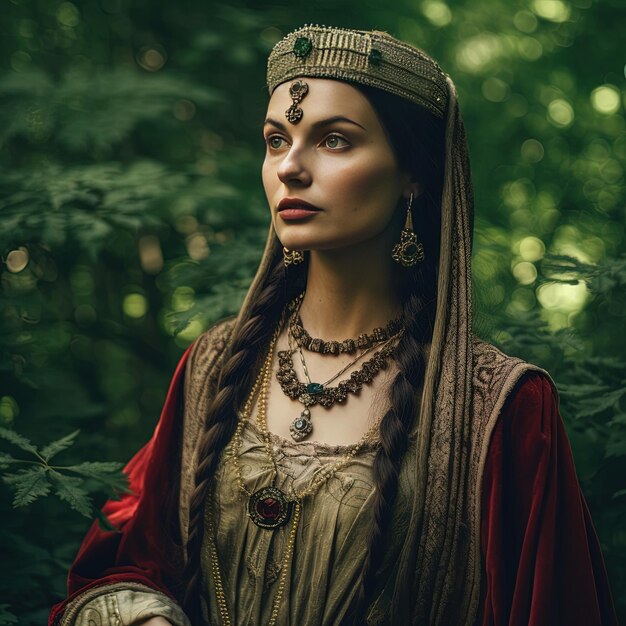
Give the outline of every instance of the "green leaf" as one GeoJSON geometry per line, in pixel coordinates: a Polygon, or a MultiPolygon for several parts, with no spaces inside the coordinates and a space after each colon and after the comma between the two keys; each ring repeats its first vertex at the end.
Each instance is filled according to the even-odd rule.
{"type": "Polygon", "coordinates": [[[15,445],[21,449],[27,452],[37,455],[38,451],[36,447],[26,438],[19,434],[13,430],[2,427],[0,427],[0,437],[6,440],[15,445]]]}
{"type": "Polygon", "coordinates": [[[595,395],[594,397],[581,399],[578,403],[578,407],[576,410],[576,418],[588,417],[599,414],[606,410],[616,408],[619,402],[626,392],[626,389],[618,389],[609,392],[605,392],[600,395],[595,395]]]}
{"type": "Polygon", "coordinates": [[[30,468],[25,469],[13,474],[5,474],[2,479],[7,485],[15,491],[13,503],[13,507],[16,508],[28,505],[40,497],[48,494],[50,490],[50,485],[47,474],[47,468],[42,465],[38,465],[30,468]]]}
{"type": "Polygon", "coordinates": [[[127,476],[122,472],[123,464],[116,462],[85,462],[78,465],[70,466],[63,469],[74,472],[82,476],[94,479],[102,483],[111,489],[114,494],[125,493],[130,493],[127,476]]]}
{"type": "Polygon", "coordinates": [[[626,440],[618,440],[607,443],[605,450],[605,457],[619,457],[626,456],[626,440]]]}
{"type": "Polygon", "coordinates": [[[19,462],[19,460],[6,453],[4,453],[0,452],[0,469],[6,469],[10,464],[14,463],[19,462]]]}
{"type": "Polygon", "coordinates": [[[626,412],[622,412],[613,416],[612,421],[608,422],[609,426],[615,426],[626,425],[626,412]]]}
{"type": "Polygon", "coordinates": [[[80,431],[76,430],[68,435],[49,444],[41,450],[41,455],[47,462],[55,455],[73,445],[75,439],[80,431]]]}
{"type": "Polygon", "coordinates": [[[573,397],[579,398],[583,398],[586,396],[602,394],[608,391],[607,385],[581,384],[570,384],[560,383],[559,388],[560,392],[564,394],[568,394],[573,397]]]}
{"type": "Polygon", "coordinates": [[[55,490],[58,496],[75,510],[84,516],[90,518],[92,514],[92,509],[91,500],[84,489],[82,489],[83,479],[62,474],[54,470],[50,470],[52,480],[55,484],[55,490]]]}
{"type": "Polygon", "coordinates": [[[10,605],[2,603],[4,604],[0,604],[0,626],[8,625],[13,624],[18,624],[18,618],[10,611],[8,609],[10,605]]]}

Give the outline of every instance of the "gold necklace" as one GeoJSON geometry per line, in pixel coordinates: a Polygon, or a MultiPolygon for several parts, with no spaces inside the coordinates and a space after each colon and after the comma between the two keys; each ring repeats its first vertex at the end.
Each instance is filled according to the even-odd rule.
{"type": "MultiPolygon", "coordinates": [[[[300,385],[302,392],[296,397],[304,406],[299,417],[295,418],[290,426],[291,437],[296,441],[304,439],[312,433],[313,429],[310,407],[316,403],[317,395],[326,391],[330,398],[338,402],[344,403],[348,396],[349,392],[358,393],[362,387],[362,383],[366,381],[365,377],[360,381],[362,374],[359,370],[349,380],[350,386],[344,383],[343,392],[340,388],[329,388],[328,385],[379,346],[374,345],[366,349],[359,355],[324,383],[313,382],[310,377],[302,349],[299,345],[294,349],[291,342],[293,336],[289,333],[290,349],[298,352],[305,377],[306,383],[300,385]]],[[[389,345],[398,335],[382,343],[382,348],[379,352],[382,362],[391,355],[395,347],[389,345]]],[[[282,363],[289,362],[284,352],[280,352],[282,363]]],[[[296,373],[291,361],[291,377],[296,373]]],[[[281,387],[285,387],[281,377],[277,374],[281,387]]],[[[332,401],[325,401],[323,406],[332,406],[332,401]]],[[[294,395],[287,393],[288,397],[294,395]]]]}
{"type": "MultiPolygon", "coordinates": [[[[289,516],[293,518],[288,540],[280,570],[278,586],[272,605],[268,626],[275,626],[286,584],[288,563],[292,560],[303,499],[312,495],[339,470],[350,464],[365,442],[370,439],[379,426],[379,421],[372,425],[357,443],[350,446],[343,458],[329,467],[324,466],[305,489],[293,493],[291,499],[281,490],[274,486],[278,474],[277,464],[272,451],[270,435],[267,429],[267,407],[274,349],[282,324],[279,324],[273,336],[268,349],[268,354],[246,402],[233,437],[230,455],[235,471],[236,481],[242,494],[248,497],[247,513],[251,520],[261,528],[274,529],[287,523],[289,516]],[[259,393],[257,419],[263,437],[266,454],[273,468],[272,475],[272,486],[263,488],[251,494],[245,485],[237,453],[241,445],[241,438],[245,421],[250,418],[253,404],[257,392],[259,393]]],[[[216,531],[213,519],[209,514],[207,527],[212,575],[215,582],[217,603],[223,626],[231,626],[231,622],[224,590],[216,543],[216,531]]]]}
{"type": "Polygon", "coordinates": [[[288,325],[289,350],[278,351],[279,367],[276,377],[285,395],[304,404],[299,416],[294,419],[290,426],[291,437],[296,441],[301,441],[313,433],[313,424],[311,418],[311,407],[317,403],[329,409],[335,402],[345,403],[350,393],[359,394],[364,384],[369,384],[381,369],[385,368],[388,360],[395,349],[394,340],[402,336],[404,330],[401,326],[396,334],[380,343],[371,345],[323,383],[313,382],[309,375],[301,345],[297,344],[294,349],[292,340],[296,339],[293,333],[294,318],[298,315],[302,299],[302,294],[293,304],[293,309],[288,325]],[[372,358],[363,364],[360,369],[353,372],[348,379],[341,381],[335,388],[328,385],[378,347],[379,348],[372,358]],[[298,352],[305,376],[306,383],[300,382],[293,363],[292,354],[298,352]]]}

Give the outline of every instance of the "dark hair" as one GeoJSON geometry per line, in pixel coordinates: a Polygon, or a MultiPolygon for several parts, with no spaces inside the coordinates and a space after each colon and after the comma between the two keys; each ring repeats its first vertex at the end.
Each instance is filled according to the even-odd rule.
{"type": "MultiPolygon", "coordinates": [[[[440,209],[444,169],[444,122],[425,109],[402,98],[372,87],[353,84],[366,96],[378,115],[397,158],[399,167],[421,182],[424,190],[414,205],[413,215],[415,229],[425,248],[425,260],[411,268],[398,267],[397,287],[402,305],[405,333],[394,354],[399,370],[390,389],[391,407],[380,421],[380,443],[373,464],[375,487],[372,521],[358,592],[344,624],[360,624],[376,586],[376,574],[381,565],[391,506],[396,496],[398,473],[407,444],[408,432],[419,410],[419,397],[425,369],[425,350],[432,337],[437,293],[437,271],[439,255],[440,209]]],[[[203,520],[205,500],[222,451],[234,433],[237,415],[260,367],[260,362],[284,306],[306,283],[307,262],[286,272],[283,268],[281,248],[277,245],[273,252],[271,266],[247,315],[233,337],[221,369],[214,398],[210,406],[200,444],[199,464],[196,473],[196,486],[191,498],[187,565],[184,575],[187,590],[183,604],[193,624],[199,615],[200,550],[204,532],[203,520]]]]}

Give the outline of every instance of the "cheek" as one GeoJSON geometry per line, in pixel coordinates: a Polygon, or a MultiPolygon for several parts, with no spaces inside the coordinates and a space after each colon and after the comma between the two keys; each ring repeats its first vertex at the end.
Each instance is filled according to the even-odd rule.
{"type": "Polygon", "coordinates": [[[334,186],[345,202],[349,203],[350,207],[353,211],[373,207],[379,210],[389,204],[395,205],[397,190],[397,169],[394,161],[387,159],[378,159],[370,157],[334,170],[332,174],[334,186]]]}

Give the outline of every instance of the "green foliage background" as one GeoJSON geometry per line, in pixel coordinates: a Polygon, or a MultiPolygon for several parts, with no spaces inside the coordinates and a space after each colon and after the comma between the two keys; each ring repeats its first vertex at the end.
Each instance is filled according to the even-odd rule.
{"type": "Polygon", "coordinates": [[[1,519],[0,624],[42,624],[50,604],[63,596],[66,571],[92,514],[106,496],[124,488],[117,469],[146,441],[156,422],[170,376],[183,348],[216,319],[236,311],[261,254],[268,216],[259,175],[264,148],[260,130],[267,97],[264,85],[265,59],[273,44],[291,29],[307,22],[386,30],[431,52],[456,82],[469,136],[476,195],[475,271],[479,333],[495,343],[548,369],[556,380],[582,486],[594,518],[621,615],[625,614],[626,385],[624,315],[626,281],[624,175],[626,144],[623,42],[624,0],[469,0],[447,4],[439,0],[396,0],[393,4],[362,0],[305,2],[106,0],[4,0],[0,22],[0,436],[3,440],[0,467],[8,477],[0,488],[1,519]]]}

